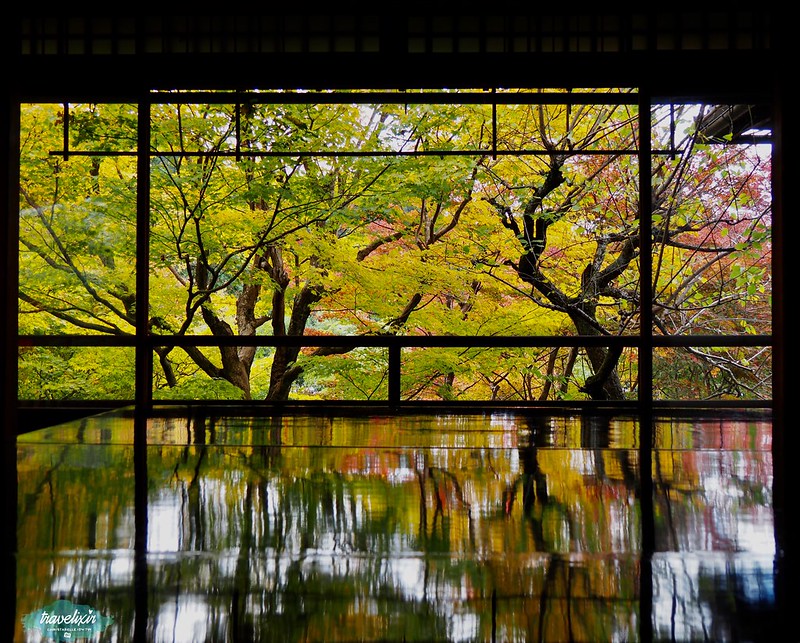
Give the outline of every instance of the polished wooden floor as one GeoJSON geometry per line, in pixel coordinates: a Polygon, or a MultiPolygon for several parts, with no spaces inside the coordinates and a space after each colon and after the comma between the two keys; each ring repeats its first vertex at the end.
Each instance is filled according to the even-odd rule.
{"type": "Polygon", "coordinates": [[[122,410],[28,433],[18,439],[19,513],[16,581],[18,640],[36,640],[52,627],[41,615],[91,610],[101,640],[128,641],[772,641],[780,570],[772,496],[772,424],[768,416],[654,419],[654,449],[643,452],[639,443],[640,421],[635,415],[547,415],[526,413],[301,415],[269,416],[185,414],[173,410],[141,420],[122,410]]]}

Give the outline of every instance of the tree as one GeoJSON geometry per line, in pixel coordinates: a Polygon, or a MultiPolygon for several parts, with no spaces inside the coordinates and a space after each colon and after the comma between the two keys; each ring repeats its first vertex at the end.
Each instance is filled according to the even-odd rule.
{"type": "MultiPolygon", "coordinates": [[[[220,338],[320,334],[542,335],[563,334],[609,336],[639,332],[639,243],[636,114],[628,106],[604,105],[600,94],[597,105],[520,104],[498,107],[494,135],[491,109],[483,105],[332,104],[154,105],[151,111],[150,332],[165,337],[156,351],[156,396],[289,399],[290,395],[375,397],[385,391],[385,356],[377,349],[228,346],[213,348],[170,345],[169,336],[213,335],[220,338]]],[[[20,310],[22,332],[129,335],[135,323],[135,110],[128,106],[71,106],[68,114],[56,105],[26,108],[22,149],[20,310]],[[63,157],[48,153],[61,147],[63,117],[69,119],[71,147],[93,155],[63,157]],[[132,156],[107,153],[122,148],[132,156]]],[[[657,333],[760,332],[767,326],[769,231],[768,164],[750,147],[712,145],[702,139],[702,111],[684,105],[697,119],[677,140],[658,118],[676,119],[676,110],[654,110],[657,155],[653,159],[654,313],[657,333]]],[[[425,349],[405,352],[403,390],[408,398],[542,399],[586,394],[596,399],[621,399],[635,391],[635,355],[598,346],[569,351],[425,349]]],[[[762,354],[694,350],[690,364],[706,372],[711,394],[763,395],[767,367],[762,354]]],[[[678,377],[664,378],[665,394],[687,394],[678,377]]]]}
{"type": "MultiPolygon", "coordinates": [[[[506,256],[505,263],[514,267],[520,280],[532,286],[529,296],[537,305],[565,313],[580,335],[638,333],[639,286],[637,264],[640,260],[637,177],[633,154],[614,150],[636,150],[635,115],[621,107],[552,108],[540,106],[533,110],[521,109],[520,130],[545,149],[531,183],[518,179],[499,162],[486,167],[495,184],[489,197],[503,225],[513,231],[521,247],[518,261],[506,256]],[[585,156],[600,147],[613,154],[585,156]]],[[[742,309],[757,303],[762,311],[747,329],[764,328],[767,301],[763,287],[768,250],[769,222],[768,164],[752,146],[712,146],[702,138],[703,110],[687,105],[682,112],[695,112],[694,121],[669,153],[655,156],[653,181],[654,263],[654,321],[656,333],[675,334],[690,332],[735,333],[733,321],[740,317],[742,309]]],[[[581,388],[595,399],[623,399],[624,393],[617,370],[622,351],[587,346],[586,352],[594,371],[581,388]]],[[[750,376],[728,389],[735,394],[755,384],[763,390],[765,371],[762,364],[749,370],[739,363],[737,371],[750,370],[750,376]]],[[[735,360],[694,351],[711,365],[735,360]]],[[[657,135],[672,131],[656,126],[657,135]]]]}

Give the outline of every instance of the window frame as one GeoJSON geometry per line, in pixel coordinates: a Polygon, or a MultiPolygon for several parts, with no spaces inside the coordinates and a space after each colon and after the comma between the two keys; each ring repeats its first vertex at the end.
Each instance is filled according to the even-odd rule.
{"type": "MultiPolygon", "coordinates": [[[[138,105],[137,150],[119,153],[137,158],[136,306],[137,318],[134,336],[17,335],[17,346],[67,346],[132,347],[135,354],[135,398],[121,401],[103,400],[91,402],[111,407],[131,404],[144,409],[157,405],[205,403],[197,400],[153,400],[153,349],[157,346],[322,346],[385,347],[389,354],[388,400],[371,402],[342,401],[348,405],[400,408],[435,407],[508,407],[509,402],[415,402],[400,399],[401,352],[405,347],[578,347],[595,346],[632,348],[638,352],[639,374],[638,399],[603,403],[595,400],[513,401],[513,407],[601,409],[610,406],[617,409],[770,409],[775,400],[657,400],[653,398],[653,351],[662,348],[701,347],[769,347],[775,353],[774,335],[714,335],[668,336],[654,334],[650,307],[639,307],[640,334],[627,336],[508,336],[504,337],[428,336],[335,337],[315,336],[273,336],[233,337],[153,335],[147,331],[149,305],[150,159],[158,154],[151,150],[150,113],[154,104],[235,104],[237,109],[243,103],[350,103],[401,102],[419,104],[491,104],[494,110],[502,104],[628,104],[637,106],[640,143],[634,154],[639,165],[639,185],[641,256],[652,256],[651,168],[653,156],[665,152],[652,149],[650,116],[654,107],[673,103],[674,97],[655,96],[645,88],[628,93],[563,92],[554,87],[552,93],[513,93],[459,90],[454,92],[421,91],[313,92],[287,92],[193,91],[167,92],[151,91],[132,100],[110,100],[106,97],[52,100],[35,102],[77,103],[107,103],[130,102],[138,105]]],[[[652,301],[652,264],[640,261],[641,301],[652,301]]],[[[96,153],[69,149],[67,123],[65,118],[63,149],[50,152],[65,157],[96,153]]],[[[265,400],[248,400],[249,406],[286,406],[265,400]]],[[[332,402],[292,401],[293,406],[311,407],[332,402]]],[[[41,406],[42,402],[16,399],[20,408],[41,406]]],[[[738,103],[764,99],[757,95],[745,96],[738,103]]],[[[704,100],[695,99],[691,102],[716,103],[712,94],[704,100]]],[[[475,155],[475,150],[464,150],[463,155],[475,155]]],[[[66,400],[58,403],[63,406],[73,406],[66,400]]],[[[238,155],[238,149],[227,154],[238,155]]],[[[19,101],[19,108],[28,101],[19,101]]]]}

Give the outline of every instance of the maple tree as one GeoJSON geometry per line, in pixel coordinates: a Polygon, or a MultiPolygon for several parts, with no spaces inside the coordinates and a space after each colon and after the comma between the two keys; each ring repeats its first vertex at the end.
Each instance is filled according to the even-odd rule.
{"type": "MultiPolygon", "coordinates": [[[[165,339],[155,349],[155,398],[230,398],[284,400],[296,397],[386,398],[386,349],[378,348],[170,344],[169,337],[424,335],[440,336],[633,335],[640,333],[640,261],[636,106],[604,103],[600,92],[596,105],[525,101],[491,109],[491,105],[406,103],[156,104],[151,107],[149,332],[165,339]]],[[[137,110],[127,105],[31,106],[24,109],[21,150],[20,227],[20,329],[22,334],[85,334],[124,337],[135,333],[137,110]],[[71,155],[59,156],[65,116],[69,121],[71,155]]],[[[654,332],[661,335],[769,333],[769,153],[755,146],[717,144],[703,138],[703,106],[678,106],[678,139],[674,127],[676,113],[655,109],[652,189],[654,332]]],[[[612,344],[571,348],[423,348],[403,351],[403,399],[624,399],[637,394],[636,354],[612,344]]],[[[655,353],[656,389],[665,396],[769,396],[769,354],[762,350],[729,347],[655,353]]],[[[80,378],[102,391],[110,367],[84,349],[22,350],[20,366],[21,396],[42,394],[40,383],[79,369],[80,378]]],[[[48,390],[56,397],[80,386],[74,378],[48,390]]]]}

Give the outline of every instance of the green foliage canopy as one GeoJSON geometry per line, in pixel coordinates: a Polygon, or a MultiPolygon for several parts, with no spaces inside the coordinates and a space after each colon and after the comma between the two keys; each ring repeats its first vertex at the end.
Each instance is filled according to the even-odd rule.
{"type": "MultiPolygon", "coordinates": [[[[157,103],[146,117],[130,105],[25,105],[20,158],[20,332],[25,335],[132,335],[136,324],[137,122],[143,115],[150,123],[149,176],[149,332],[166,338],[155,354],[154,395],[158,398],[374,399],[386,395],[386,351],[323,347],[171,346],[170,336],[397,335],[447,336],[632,335],[639,333],[639,186],[636,105],[605,104],[599,92],[597,104],[538,104],[488,105],[453,104],[249,103],[244,105],[157,103]],[[69,147],[63,151],[66,118],[69,147]]],[[[653,109],[653,332],[665,334],[768,334],[770,245],[769,154],[756,146],[711,144],[702,138],[703,106],[685,105],[671,111],[653,109]]],[[[619,399],[637,394],[636,354],[591,348],[521,350],[405,349],[402,392],[405,399],[550,399],[584,397],[619,399]]],[[[769,352],[688,349],[680,359],[656,357],[659,396],[769,396],[769,352]]],[[[21,353],[21,396],[36,396],[27,362],[34,353],[21,353]]]]}

